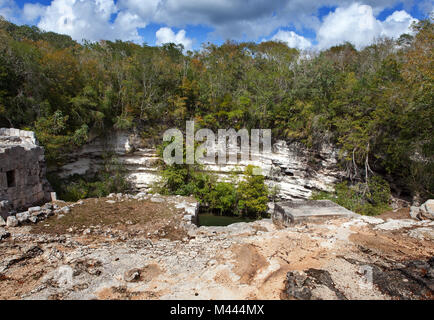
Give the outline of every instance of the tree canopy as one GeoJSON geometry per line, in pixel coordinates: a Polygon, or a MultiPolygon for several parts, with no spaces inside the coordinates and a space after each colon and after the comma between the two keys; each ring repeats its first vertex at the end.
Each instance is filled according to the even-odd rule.
{"type": "Polygon", "coordinates": [[[335,143],[341,150],[343,163],[355,179],[363,179],[375,172],[379,173],[387,179],[393,190],[424,197],[434,197],[433,137],[434,104],[433,97],[433,25],[431,21],[422,21],[414,26],[415,35],[405,35],[397,40],[383,39],[361,50],[356,50],[352,44],[346,43],[318,53],[304,54],[280,42],[240,43],[228,41],[221,45],[205,44],[201,50],[184,54],[182,45],[168,44],[158,47],[120,41],[79,44],[67,36],[42,31],[35,27],[18,26],[0,19],[0,126],[34,129],[47,151],[47,157],[51,166],[62,164],[64,154],[87,141],[89,137],[113,130],[133,129],[142,133],[143,138],[158,143],[165,128],[176,126],[183,128],[186,120],[195,120],[198,126],[212,129],[223,128],[272,128],[274,138],[302,142],[309,148],[316,148],[325,142],[335,143]]]}

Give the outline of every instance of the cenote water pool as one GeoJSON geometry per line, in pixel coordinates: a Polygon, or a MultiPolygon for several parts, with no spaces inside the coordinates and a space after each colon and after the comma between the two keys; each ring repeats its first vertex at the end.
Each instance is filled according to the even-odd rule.
{"type": "Polygon", "coordinates": [[[204,214],[199,214],[199,220],[198,222],[199,226],[226,226],[234,223],[243,222],[251,222],[256,220],[254,219],[250,219],[233,216],[219,216],[212,214],[206,213],[202,213],[204,214]]]}

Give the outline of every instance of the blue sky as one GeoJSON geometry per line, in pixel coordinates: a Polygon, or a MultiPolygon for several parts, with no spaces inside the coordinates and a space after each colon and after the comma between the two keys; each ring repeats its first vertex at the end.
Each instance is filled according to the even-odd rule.
{"type": "Polygon", "coordinates": [[[300,49],[323,49],[347,41],[354,43],[358,47],[363,47],[380,37],[398,38],[400,34],[410,32],[411,22],[428,17],[433,11],[434,0],[407,0],[403,1],[387,0],[325,0],[321,1],[301,0],[68,0],[0,0],[0,14],[13,23],[35,25],[44,30],[68,34],[79,42],[84,38],[93,41],[104,39],[112,40],[119,39],[154,45],[170,42],[181,43],[188,49],[199,49],[202,43],[209,42],[219,44],[228,39],[240,41],[251,41],[278,40],[300,49]]]}

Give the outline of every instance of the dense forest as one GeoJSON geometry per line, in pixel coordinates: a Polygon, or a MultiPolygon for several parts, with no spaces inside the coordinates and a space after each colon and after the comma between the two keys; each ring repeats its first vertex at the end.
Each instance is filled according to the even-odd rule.
{"type": "Polygon", "coordinates": [[[162,132],[170,127],[184,128],[186,120],[194,120],[198,127],[216,128],[271,128],[274,139],[303,142],[307,148],[314,149],[326,142],[334,143],[342,152],[342,162],[354,180],[365,181],[375,174],[380,175],[389,183],[392,190],[401,196],[427,198],[434,197],[434,145],[433,132],[434,110],[434,62],[433,55],[434,33],[432,21],[426,20],[414,25],[414,35],[402,35],[398,40],[380,39],[368,47],[358,50],[349,42],[321,52],[301,52],[280,42],[242,43],[227,41],[223,45],[205,44],[201,50],[184,53],[182,45],[168,44],[157,47],[124,42],[77,43],[68,36],[42,31],[36,27],[18,26],[0,18],[0,126],[34,130],[41,143],[45,146],[49,165],[53,167],[62,163],[64,154],[88,141],[90,137],[115,129],[133,129],[154,144],[161,143],[162,132]]]}

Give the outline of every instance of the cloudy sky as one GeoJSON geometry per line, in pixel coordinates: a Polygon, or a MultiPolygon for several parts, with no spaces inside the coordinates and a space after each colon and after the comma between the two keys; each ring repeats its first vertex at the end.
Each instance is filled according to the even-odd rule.
{"type": "Polygon", "coordinates": [[[140,44],[158,45],[169,42],[182,43],[186,49],[199,49],[203,42],[223,43],[226,39],[246,41],[282,40],[292,47],[303,49],[323,49],[349,40],[359,48],[369,44],[375,39],[382,36],[397,37],[401,34],[409,32],[409,27],[414,20],[427,18],[434,8],[434,0],[359,0],[262,0],[0,0],[0,15],[17,24],[37,25],[41,29],[70,35],[74,39],[80,41],[84,39],[95,41],[102,39],[114,40],[118,39],[133,41],[140,44]]]}

